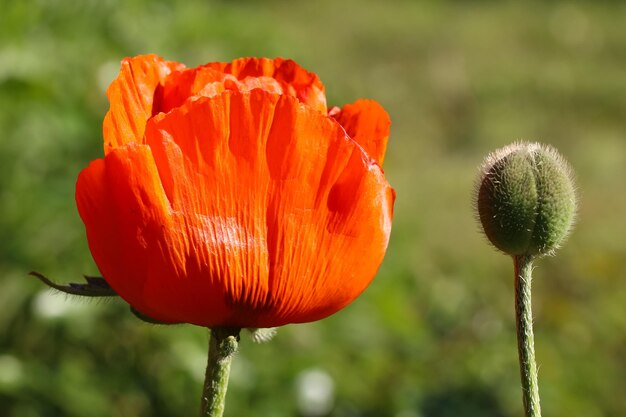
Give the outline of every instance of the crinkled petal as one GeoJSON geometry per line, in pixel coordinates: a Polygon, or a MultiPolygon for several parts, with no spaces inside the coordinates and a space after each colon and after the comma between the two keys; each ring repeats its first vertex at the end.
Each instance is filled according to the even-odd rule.
{"type": "Polygon", "coordinates": [[[382,106],[375,101],[371,100],[361,99],[352,104],[347,104],[342,109],[335,108],[330,110],[329,115],[339,122],[344,128],[350,137],[360,144],[368,154],[373,158],[382,166],[384,159],[391,124],[389,116],[382,106]]]}
{"type": "Polygon", "coordinates": [[[210,63],[204,66],[228,74],[232,74],[239,80],[243,80],[249,77],[255,78],[260,77],[269,77],[274,79],[281,85],[284,94],[298,98],[298,100],[310,107],[326,114],[327,110],[326,105],[326,99],[323,84],[316,74],[305,70],[292,60],[288,60],[281,58],[272,59],[264,58],[241,58],[228,63],[223,62],[219,63],[210,63]]]}
{"type": "Polygon", "coordinates": [[[89,246],[95,261],[106,280],[117,293],[142,314],[162,322],[188,322],[205,325],[221,322],[228,316],[230,309],[222,298],[214,295],[223,293],[222,284],[217,277],[206,276],[189,249],[195,236],[184,213],[173,211],[161,184],[155,161],[148,146],[132,143],[112,151],[103,159],[94,161],[80,174],[77,182],[76,197],[79,214],[85,224],[89,246]]]}
{"type": "Polygon", "coordinates": [[[174,62],[166,61],[155,55],[144,55],[125,59],[121,62],[121,69],[117,79],[113,81],[107,90],[107,95],[111,104],[103,122],[104,150],[105,154],[118,147],[130,142],[141,142],[142,140],[147,120],[158,112],[160,88],[171,71],[183,69],[184,65],[174,62]]]}
{"type": "Polygon", "coordinates": [[[175,108],[179,107],[187,101],[192,101],[200,97],[211,97],[218,95],[227,90],[245,92],[251,91],[253,89],[262,89],[269,92],[280,94],[284,93],[283,89],[280,83],[273,78],[267,76],[255,77],[249,77],[239,80],[235,75],[227,74],[209,66],[201,66],[203,67],[192,68],[172,73],[167,79],[164,86],[161,106],[160,110],[163,112],[168,112],[175,108]]]}
{"type": "Polygon", "coordinates": [[[77,186],[77,200],[96,262],[110,285],[136,309],[160,321],[182,321],[210,327],[217,326],[267,327],[321,319],[343,308],[367,287],[382,261],[390,233],[394,193],[379,168],[335,121],[289,97],[256,89],[248,93],[231,92],[187,102],[182,107],[153,118],[146,127],[146,146],[128,145],[95,162],[81,174],[77,186]]]}

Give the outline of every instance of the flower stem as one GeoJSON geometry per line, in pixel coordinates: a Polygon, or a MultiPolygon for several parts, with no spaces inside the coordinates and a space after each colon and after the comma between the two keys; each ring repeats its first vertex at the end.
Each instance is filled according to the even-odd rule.
{"type": "Polygon", "coordinates": [[[209,353],[201,404],[201,410],[200,417],[221,417],[224,411],[226,390],[227,391],[231,360],[238,347],[239,336],[240,328],[223,327],[211,329],[211,335],[209,345],[209,353]]]}
{"type": "Polygon", "coordinates": [[[515,298],[516,322],[521,380],[523,395],[523,400],[526,417],[540,417],[541,414],[538,387],[537,368],[535,360],[531,292],[532,270],[533,257],[528,255],[514,256],[515,278],[515,298]]]}

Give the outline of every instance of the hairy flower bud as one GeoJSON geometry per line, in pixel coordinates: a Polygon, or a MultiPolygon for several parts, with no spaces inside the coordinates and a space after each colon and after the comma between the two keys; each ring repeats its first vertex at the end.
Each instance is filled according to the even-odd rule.
{"type": "Polygon", "coordinates": [[[481,172],[477,185],[476,205],[479,218],[487,237],[496,248],[510,255],[538,255],[549,254],[559,247],[573,225],[576,208],[576,198],[571,169],[569,165],[553,147],[537,143],[518,142],[500,149],[487,156],[481,168],[481,172]]]}

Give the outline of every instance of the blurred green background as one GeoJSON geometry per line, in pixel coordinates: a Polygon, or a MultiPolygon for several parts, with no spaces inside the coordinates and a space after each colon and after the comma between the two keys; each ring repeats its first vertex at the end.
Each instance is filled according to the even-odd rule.
{"type": "Polygon", "coordinates": [[[540,260],[534,283],[535,334],[543,409],[546,416],[626,416],[626,34],[626,4],[618,2],[286,1],[26,0],[0,0],[0,417],[68,416],[83,417],[188,416],[197,414],[207,347],[207,330],[191,326],[152,326],[134,319],[122,301],[85,301],[52,293],[25,273],[35,269],[61,282],[78,281],[82,273],[97,274],[74,203],[74,183],[79,171],[102,154],[101,123],[108,106],[104,90],[116,74],[122,57],[151,52],[191,66],[245,56],[290,57],[320,76],[326,86],[329,105],[342,105],[364,96],[381,102],[394,121],[384,170],[398,195],[389,251],[375,281],[355,303],[334,316],[317,323],[285,326],[271,344],[256,345],[244,336],[233,369],[225,416],[366,416],[421,417],[478,416],[511,417],[522,415],[514,326],[512,261],[487,245],[473,218],[472,193],[477,167],[487,152],[518,139],[539,140],[556,146],[575,168],[581,201],[577,227],[557,257],[540,260]]]}

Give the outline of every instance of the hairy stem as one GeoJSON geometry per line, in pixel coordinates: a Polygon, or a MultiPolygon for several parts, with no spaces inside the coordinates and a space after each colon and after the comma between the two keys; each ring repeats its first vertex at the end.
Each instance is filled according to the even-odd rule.
{"type": "Polygon", "coordinates": [[[535,358],[531,293],[532,271],[532,256],[519,255],[521,256],[514,256],[515,276],[515,302],[517,335],[524,408],[526,417],[540,417],[541,415],[538,387],[537,367],[535,358]]]}
{"type": "Polygon", "coordinates": [[[202,396],[200,417],[221,417],[224,411],[225,399],[229,377],[231,360],[238,347],[239,336],[240,328],[211,328],[208,359],[202,396]]]}

